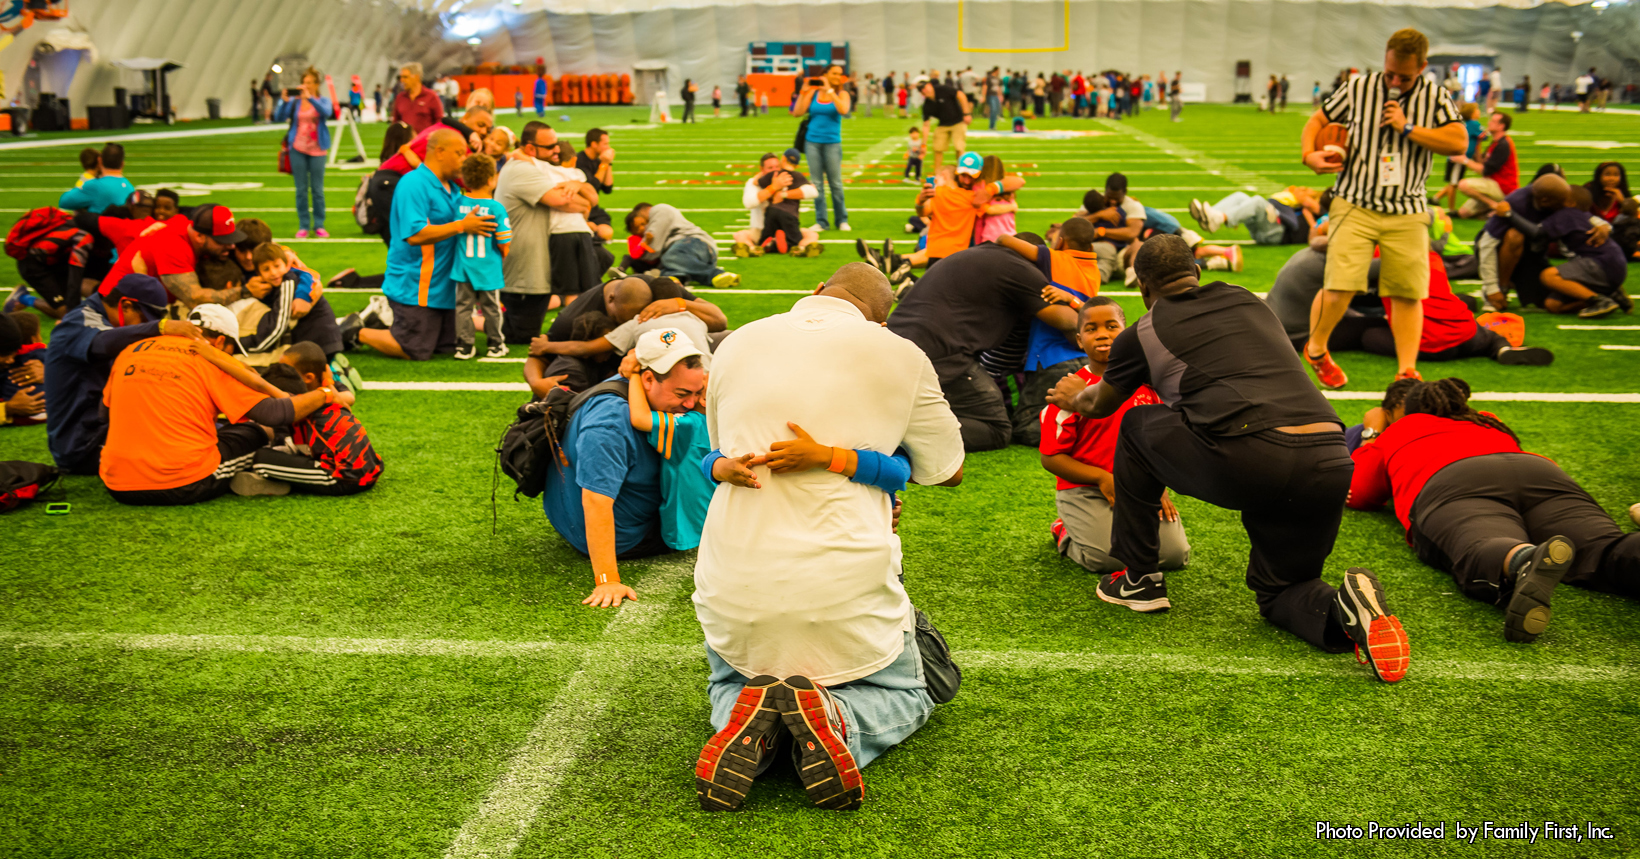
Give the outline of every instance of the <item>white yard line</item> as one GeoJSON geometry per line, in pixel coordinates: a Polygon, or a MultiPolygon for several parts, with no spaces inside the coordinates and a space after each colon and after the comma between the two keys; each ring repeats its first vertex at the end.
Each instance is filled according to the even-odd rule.
{"type": "Polygon", "coordinates": [[[151,132],[128,134],[107,134],[103,135],[16,141],[0,143],[0,152],[16,150],[74,146],[89,144],[103,144],[111,141],[123,144],[130,141],[142,141],[207,137],[221,135],[233,135],[288,130],[285,124],[267,124],[224,128],[151,132]]]}
{"type": "Polygon", "coordinates": [[[1592,331],[1640,331],[1640,325],[1594,325],[1572,324],[1563,324],[1557,326],[1559,330],[1592,331]]]}
{"type": "Polygon", "coordinates": [[[1608,345],[1599,345],[1600,350],[1615,351],[1640,351],[1640,345],[1608,345]]]}
{"type": "Polygon", "coordinates": [[[677,594],[693,579],[693,554],[657,564],[653,574],[640,583],[642,601],[623,604],[604,630],[599,642],[586,647],[581,665],[557,694],[508,764],[499,780],[461,829],[446,852],[447,859],[467,857],[508,857],[514,852],[545,803],[549,801],[579,757],[599,718],[614,698],[623,693],[631,663],[626,654],[610,653],[610,645],[635,644],[643,633],[656,626],[677,594]]]}

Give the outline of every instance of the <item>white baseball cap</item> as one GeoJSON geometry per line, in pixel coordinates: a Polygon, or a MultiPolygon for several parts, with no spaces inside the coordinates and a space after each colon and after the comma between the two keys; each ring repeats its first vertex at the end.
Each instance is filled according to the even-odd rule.
{"type": "Polygon", "coordinates": [[[246,350],[238,336],[239,322],[234,313],[226,307],[218,304],[202,304],[195,307],[189,314],[188,321],[200,328],[228,336],[235,344],[238,356],[246,354],[246,350]]]}
{"type": "Polygon", "coordinates": [[[676,328],[651,329],[637,338],[635,349],[640,366],[660,375],[668,374],[678,362],[686,357],[704,355],[687,334],[676,328]]]}

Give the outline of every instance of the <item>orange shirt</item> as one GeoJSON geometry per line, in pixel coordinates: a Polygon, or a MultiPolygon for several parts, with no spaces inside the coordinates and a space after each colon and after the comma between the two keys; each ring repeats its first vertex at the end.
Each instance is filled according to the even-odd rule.
{"type": "Polygon", "coordinates": [[[1048,250],[1051,262],[1051,270],[1050,279],[1055,283],[1090,297],[1097,296],[1102,280],[1095,251],[1058,250],[1048,250]]]}
{"type": "Polygon", "coordinates": [[[110,413],[107,441],[103,449],[99,473],[107,488],[118,491],[169,489],[188,485],[211,475],[221,464],[215,420],[219,413],[236,422],[266,396],[248,388],[191,351],[188,337],[163,336],[140,341],[122,351],[115,361],[102,398],[110,413]]]}
{"type": "Polygon", "coordinates": [[[929,257],[935,259],[947,257],[971,246],[977,218],[987,207],[973,203],[973,190],[965,190],[953,184],[942,183],[936,187],[933,195],[925,205],[924,210],[928,217],[928,228],[926,250],[929,257]]]}

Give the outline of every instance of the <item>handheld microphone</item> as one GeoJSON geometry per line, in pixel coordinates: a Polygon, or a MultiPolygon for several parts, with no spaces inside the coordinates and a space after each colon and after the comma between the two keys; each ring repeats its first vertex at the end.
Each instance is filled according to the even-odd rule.
{"type": "Polygon", "coordinates": [[[1402,94],[1402,89],[1398,87],[1390,87],[1388,90],[1387,100],[1392,101],[1399,101],[1402,94]]]}

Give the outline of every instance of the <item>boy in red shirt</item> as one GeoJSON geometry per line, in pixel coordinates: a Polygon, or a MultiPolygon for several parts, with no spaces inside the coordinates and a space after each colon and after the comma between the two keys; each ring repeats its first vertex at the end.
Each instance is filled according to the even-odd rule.
{"type": "MultiPolygon", "coordinates": [[[[1042,466],[1058,478],[1056,501],[1059,516],[1050,529],[1059,552],[1097,575],[1125,569],[1126,563],[1109,555],[1115,495],[1114,460],[1119,428],[1125,414],[1133,406],[1162,403],[1155,390],[1143,385],[1113,415],[1100,419],[1085,418],[1050,404],[1043,409],[1040,448],[1042,466]]],[[[1098,383],[1108,364],[1111,346],[1125,326],[1125,314],[1112,299],[1094,296],[1083,303],[1078,315],[1077,345],[1086,353],[1089,363],[1074,374],[1089,386],[1098,383]]],[[[1178,512],[1165,492],[1162,498],[1159,557],[1161,570],[1177,570],[1188,564],[1189,546],[1178,512]]]]}

